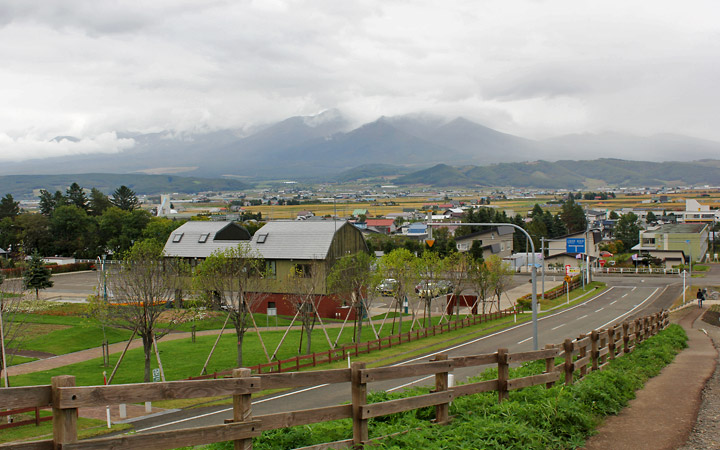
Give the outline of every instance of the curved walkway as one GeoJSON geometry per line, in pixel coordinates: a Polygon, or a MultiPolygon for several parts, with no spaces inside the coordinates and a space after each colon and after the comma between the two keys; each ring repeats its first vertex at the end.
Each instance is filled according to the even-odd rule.
{"type": "Polygon", "coordinates": [[[636,393],[636,397],[619,415],[609,417],[602,426],[598,428],[598,434],[590,438],[586,443],[585,450],[603,450],[607,449],[622,450],[653,450],[676,449],[685,443],[696,421],[704,386],[715,370],[718,354],[710,338],[699,329],[703,327],[699,319],[704,310],[690,305],[684,316],[680,318],[679,323],[688,333],[688,348],[679,353],[671,364],[664,368],[660,374],[647,382],[644,388],[636,393]]]}

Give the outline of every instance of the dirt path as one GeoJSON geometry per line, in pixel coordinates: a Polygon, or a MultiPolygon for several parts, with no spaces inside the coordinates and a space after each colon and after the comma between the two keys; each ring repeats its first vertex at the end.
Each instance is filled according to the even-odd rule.
{"type": "Polygon", "coordinates": [[[668,366],[657,376],[651,379],[623,411],[616,416],[609,417],[598,430],[598,434],[588,439],[584,450],[603,450],[607,449],[622,450],[653,450],[676,449],[684,445],[695,424],[701,402],[701,395],[706,383],[715,371],[718,354],[710,338],[699,329],[704,327],[704,323],[698,320],[703,310],[691,305],[678,321],[688,334],[688,348],[679,353],[673,363],[668,366]]]}

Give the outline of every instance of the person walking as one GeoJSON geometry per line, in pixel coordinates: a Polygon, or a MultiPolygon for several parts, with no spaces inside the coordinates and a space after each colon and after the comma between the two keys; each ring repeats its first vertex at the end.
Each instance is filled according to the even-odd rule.
{"type": "Polygon", "coordinates": [[[702,304],[704,299],[704,294],[702,289],[700,287],[697,292],[696,297],[698,301],[699,307],[702,308],[702,304]]]}

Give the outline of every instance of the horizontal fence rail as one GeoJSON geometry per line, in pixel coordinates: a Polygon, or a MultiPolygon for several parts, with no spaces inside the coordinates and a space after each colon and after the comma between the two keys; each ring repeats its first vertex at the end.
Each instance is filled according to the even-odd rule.
{"type": "Polygon", "coordinates": [[[669,312],[663,311],[655,314],[590,332],[554,345],[549,343],[543,350],[510,353],[505,348],[493,353],[449,358],[443,354],[436,355],[431,361],[390,367],[367,368],[363,362],[354,362],[350,368],[303,372],[253,374],[249,368],[233,369],[231,378],[120,385],[77,387],[73,376],[55,376],[51,385],[0,389],[0,404],[5,408],[37,408],[52,405],[53,439],[0,445],[0,449],[104,449],[108,448],[165,449],[233,440],[236,448],[252,449],[252,437],[259,436],[262,431],[343,419],[352,419],[353,439],[322,444],[309,448],[359,448],[369,442],[368,419],[426,407],[435,408],[435,423],[442,424],[449,422],[449,405],[455,398],[485,392],[497,392],[499,403],[507,399],[509,391],[534,386],[552,387],[556,382],[571,384],[583,378],[587,373],[603,369],[609,361],[633,351],[637,345],[668,326],[669,312]],[[153,400],[221,396],[233,397],[233,418],[223,424],[169,431],[136,434],[81,440],[77,438],[77,408],[153,400]],[[351,404],[253,416],[251,395],[262,390],[298,388],[323,384],[348,384],[350,388],[351,404]],[[435,387],[431,393],[383,402],[368,404],[368,383],[379,381],[429,375],[435,377],[435,387]],[[478,367],[478,373],[486,366],[497,366],[498,378],[455,386],[449,386],[449,376],[455,368],[478,367]],[[533,361],[545,361],[544,373],[518,378],[509,378],[510,364],[519,364],[533,361]]]}

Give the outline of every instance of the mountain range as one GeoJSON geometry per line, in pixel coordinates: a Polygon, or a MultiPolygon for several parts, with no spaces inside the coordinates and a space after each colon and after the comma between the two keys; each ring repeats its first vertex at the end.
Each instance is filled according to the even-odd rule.
{"type": "MultiPolygon", "coordinates": [[[[537,170],[530,172],[535,179],[542,180],[546,162],[563,161],[569,173],[559,175],[573,180],[571,161],[620,158],[624,160],[669,161],[690,161],[717,157],[720,153],[720,143],[679,135],[660,135],[642,137],[615,133],[567,135],[543,140],[533,140],[497,131],[461,117],[449,119],[428,115],[387,116],[354,128],[338,110],[329,110],[315,116],[290,118],[250,132],[242,130],[224,130],[201,134],[177,134],[170,131],[150,134],[118,133],[118,137],[134,140],[131,148],[112,154],[88,154],[3,163],[0,167],[0,174],[117,173],[168,174],[198,177],[240,177],[244,179],[277,179],[281,178],[329,180],[357,167],[371,164],[393,166],[394,174],[425,169],[441,164],[458,167],[474,166],[461,172],[464,177],[477,178],[495,164],[527,162],[537,170]]],[[[74,136],[58,136],[55,140],[78,141],[74,136]]],[[[547,172],[546,177],[557,178],[547,172]]]]}

